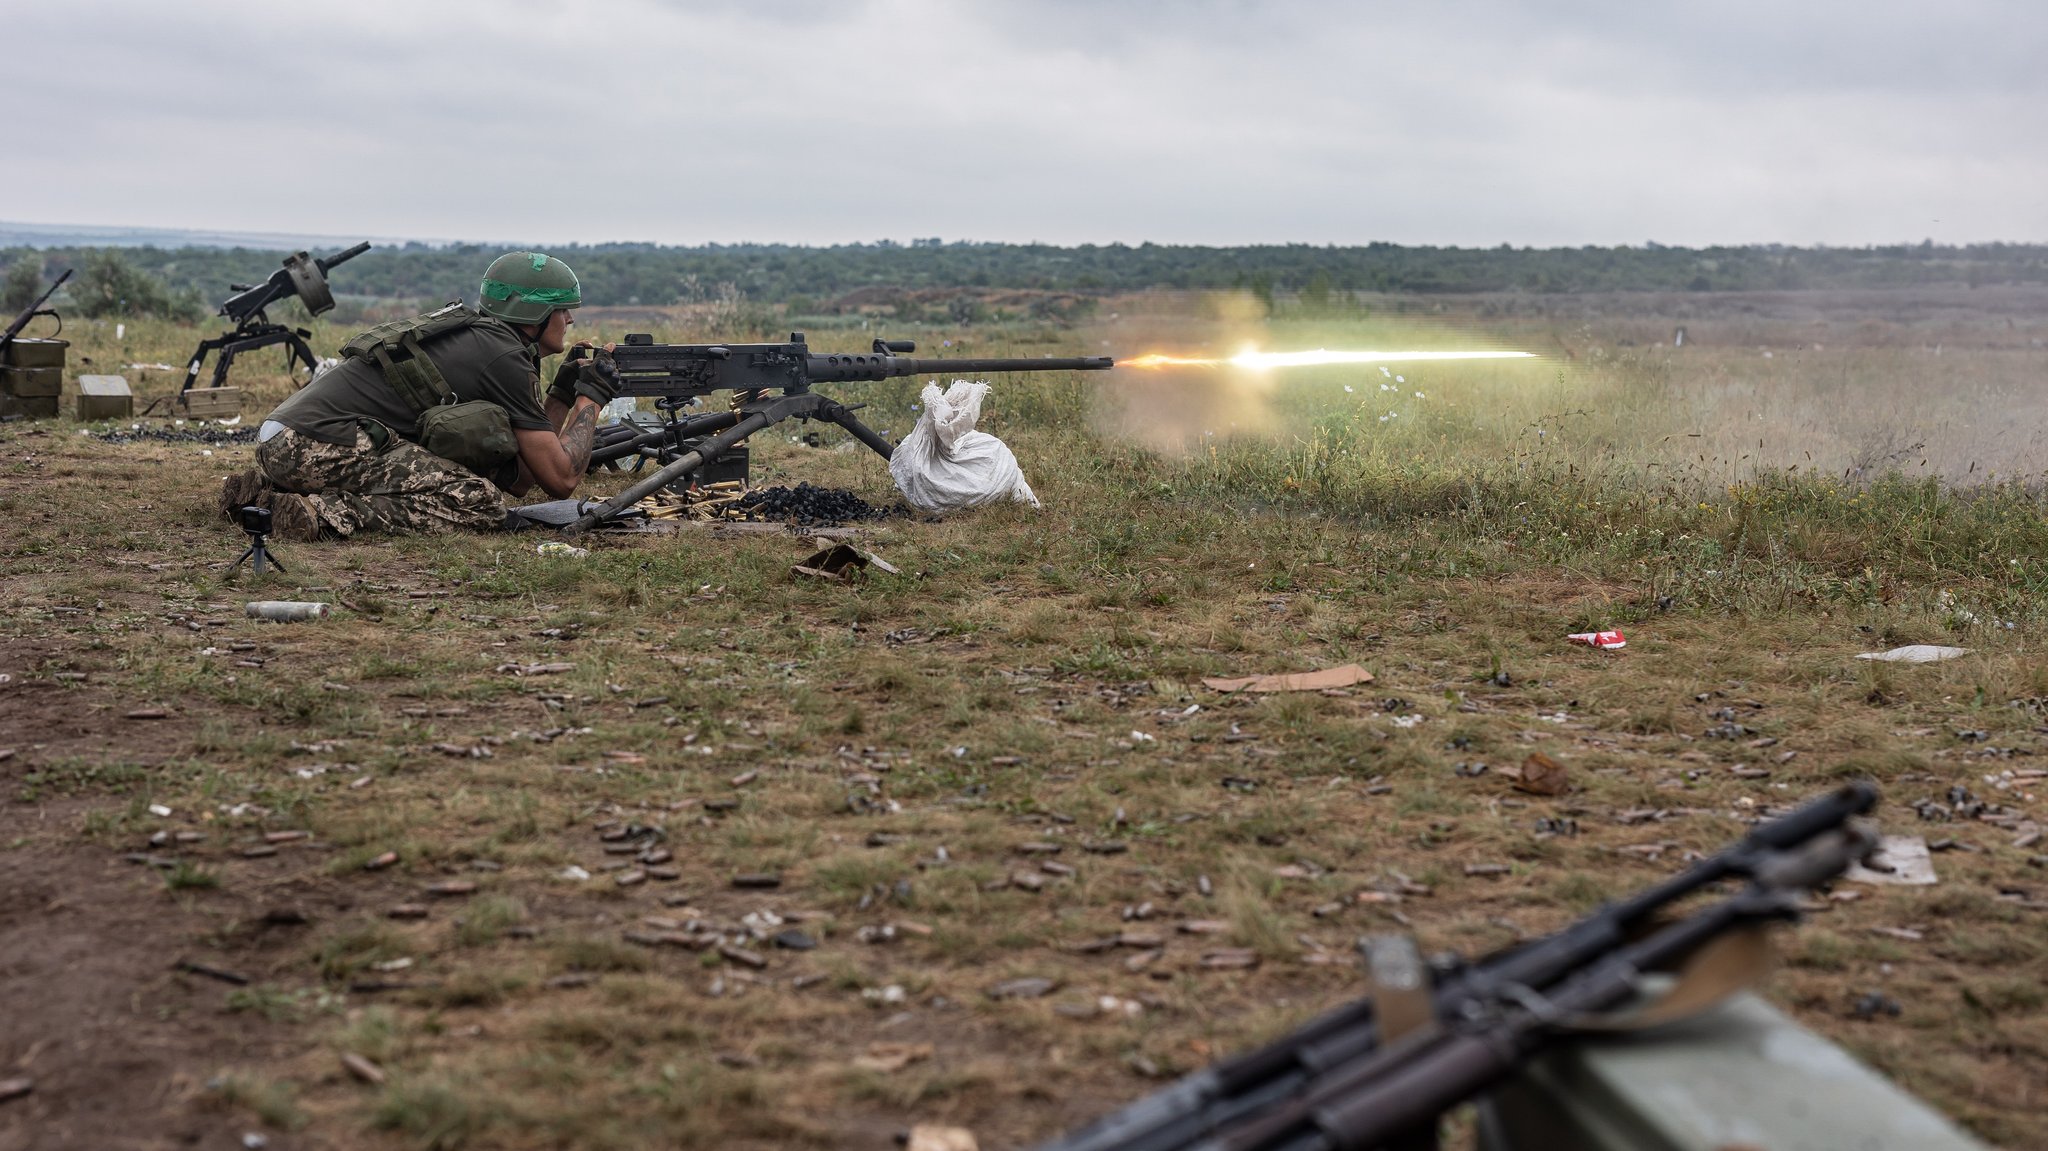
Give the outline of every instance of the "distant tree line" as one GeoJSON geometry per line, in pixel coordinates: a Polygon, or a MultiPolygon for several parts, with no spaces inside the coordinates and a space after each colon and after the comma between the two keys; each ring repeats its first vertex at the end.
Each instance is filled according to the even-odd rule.
{"type": "Polygon", "coordinates": [[[68,310],[87,316],[147,316],[172,319],[197,319],[208,311],[196,286],[169,286],[162,275],[130,260],[122,249],[78,250],[67,259],[60,256],[45,260],[42,252],[10,250],[5,274],[0,276],[0,309],[10,319],[38,299],[58,273],[48,268],[73,268],[75,273],[61,297],[68,310]]]}
{"type": "MultiPolygon", "coordinates": [[[[1361,246],[1270,245],[1223,248],[1157,244],[1056,246],[919,240],[817,247],[753,244],[671,247],[648,244],[575,245],[548,249],[578,270],[590,304],[660,306],[711,301],[736,289],[748,300],[800,313],[844,307],[844,298],[864,292],[1005,289],[1095,295],[1150,289],[1240,289],[1272,301],[1277,294],[1314,307],[1356,291],[1395,294],[1888,288],[1950,284],[2048,283],[2048,244],[1906,245],[1857,248],[1719,247],[1444,248],[1377,243],[1361,246]]],[[[70,297],[80,309],[124,309],[172,316],[208,312],[231,293],[229,284],[260,281],[278,266],[285,252],[212,248],[16,248],[0,249],[5,302],[20,297],[29,283],[65,266],[82,269],[70,297]]],[[[496,246],[408,244],[377,247],[334,271],[333,286],[338,296],[411,301],[471,299],[496,246]]]]}

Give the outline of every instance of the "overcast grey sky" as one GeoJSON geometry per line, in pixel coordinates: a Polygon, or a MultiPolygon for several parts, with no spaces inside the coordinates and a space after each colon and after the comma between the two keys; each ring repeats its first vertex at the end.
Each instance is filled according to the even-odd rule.
{"type": "Polygon", "coordinates": [[[5,3],[8,123],[0,220],[488,241],[835,242],[931,236],[1001,241],[1512,245],[2048,241],[2048,4],[2040,0],[1633,0],[1453,0],[1390,5],[1356,0],[841,0],[411,0],[67,0],[5,3]]]}

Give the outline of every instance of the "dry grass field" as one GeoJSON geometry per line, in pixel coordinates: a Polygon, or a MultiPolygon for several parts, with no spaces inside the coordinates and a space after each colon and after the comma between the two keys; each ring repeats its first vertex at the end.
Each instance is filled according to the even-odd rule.
{"type": "MultiPolygon", "coordinates": [[[[290,574],[226,572],[243,539],[213,511],[221,476],[249,465],[249,445],[99,440],[69,421],[0,424],[0,1077],[33,1077],[33,1093],[0,1106],[0,1148],[229,1146],[258,1131],[276,1148],[884,1147],[915,1122],[967,1126],[986,1148],[1026,1146],[1358,994],[1352,940],[1391,927],[1471,955],[1550,929],[1741,834],[1746,821],[1857,776],[1881,785],[1885,828],[1939,843],[1936,887],[1852,887],[1784,936],[1767,997],[2000,1147],[2048,1149],[2048,846],[2042,845],[2048,563],[2042,298],[1984,288],[1925,295],[1383,300],[1350,317],[1268,322],[1227,301],[1149,296],[1112,301],[1086,330],[900,332],[973,355],[1481,344],[1542,352],[1530,363],[1317,370],[1263,383],[1195,373],[997,380],[983,425],[1010,441],[1046,507],[861,525],[858,542],[901,569],[845,586],[791,578],[804,535],[596,536],[585,559],[538,555],[533,534],[275,544],[290,574]],[[1344,690],[1247,697],[1199,681],[1359,663],[1377,678],[1344,690]],[[1517,792],[1501,772],[1538,750],[1566,765],[1573,788],[1558,798],[1517,792]],[[329,619],[290,625],[244,619],[248,599],[328,600],[329,619]],[[1967,656],[1921,667],[1852,658],[1903,643],[1958,644],[1967,656]],[[1565,634],[1608,626],[1629,636],[1615,653],[1566,644],[1565,634]],[[1874,991],[1902,1010],[1861,1020],[1851,1006],[1874,991]]],[[[886,466],[830,436],[823,448],[759,437],[756,483],[817,481],[890,502],[886,466]]],[[[194,330],[78,323],[71,372],[184,359],[194,330]]],[[[910,428],[914,383],[845,390],[892,439],[910,428]]],[[[237,368],[255,417],[290,387],[266,352],[237,368]]],[[[170,373],[128,371],[145,398],[176,386],[170,373]]],[[[813,344],[856,346],[877,332],[813,332],[813,344]]],[[[619,335],[593,312],[578,334],[619,335]]]]}

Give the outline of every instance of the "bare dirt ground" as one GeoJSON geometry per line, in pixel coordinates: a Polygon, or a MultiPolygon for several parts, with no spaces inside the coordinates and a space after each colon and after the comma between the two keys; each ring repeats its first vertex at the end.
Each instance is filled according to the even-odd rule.
{"type": "MultiPolygon", "coordinates": [[[[289,575],[226,574],[241,537],[212,516],[219,476],[246,464],[247,447],[93,442],[64,424],[0,426],[0,1079],[32,1078],[31,1092],[0,1104],[0,1148],[232,1147],[254,1132],[274,1147],[884,1147],[916,1121],[968,1126],[987,1148],[1028,1145],[1357,994],[1349,943],[1364,931],[1411,928],[1426,948],[1478,953],[1563,923],[1738,836],[1748,821],[1858,775],[1885,788],[1885,825],[1941,843],[1934,888],[1852,887],[1786,936],[1769,998],[1999,1146],[2048,1149],[2038,1118],[2048,1086],[2042,697],[2039,619],[1963,628],[1908,588],[1860,601],[1800,599],[1734,616],[1628,572],[1517,562],[1515,541],[1447,544],[1429,522],[1368,526],[1176,503],[1131,462],[1044,431],[1014,437],[1048,510],[866,526],[860,539],[903,571],[843,588],[791,578],[804,537],[601,537],[586,561],[544,558],[524,536],[277,545],[289,575]],[[1202,676],[1303,670],[1353,662],[1377,677],[1351,689],[1250,698],[1202,688],[1202,676]],[[1909,642],[1963,642],[1969,657],[1919,668],[1857,663],[1854,653],[1909,642]],[[1503,777],[1537,749],[1566,764],[1574,787],[1561,798],[1524,794],[1503,777]],[[335,602],[328,620],[287,626],[242,618],[256,597],[335,602]],[[1561,642],[1592,621],[1626,628],[1629,647],[1609,654],[1561,642]],[[1899,1010],[1858,1017],[1870,993],[1899,1010]]],[[[776,444],[769,468],[889,499],[877,460],[776,444]]]]}

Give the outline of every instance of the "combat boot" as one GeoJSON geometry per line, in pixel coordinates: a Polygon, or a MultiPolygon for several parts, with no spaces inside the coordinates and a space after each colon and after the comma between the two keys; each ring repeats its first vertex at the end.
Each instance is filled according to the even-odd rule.
{"type": "Polygon", "coordinates": [[[273,534],[289,540],[304,542],[317,542],[334,534],[326,529],[312,501],[304,495],[272,491],[270,495],[270,508],[273,518],[273,534]]]}
{"type": "Polygon", "coordinates": [[[221,518],[238,524],[240,520],[240,509],[246,506],[270,507],[273,491],[267,479],[259,470],[252,468],[224,478],[217,506],[221,518]]]}

